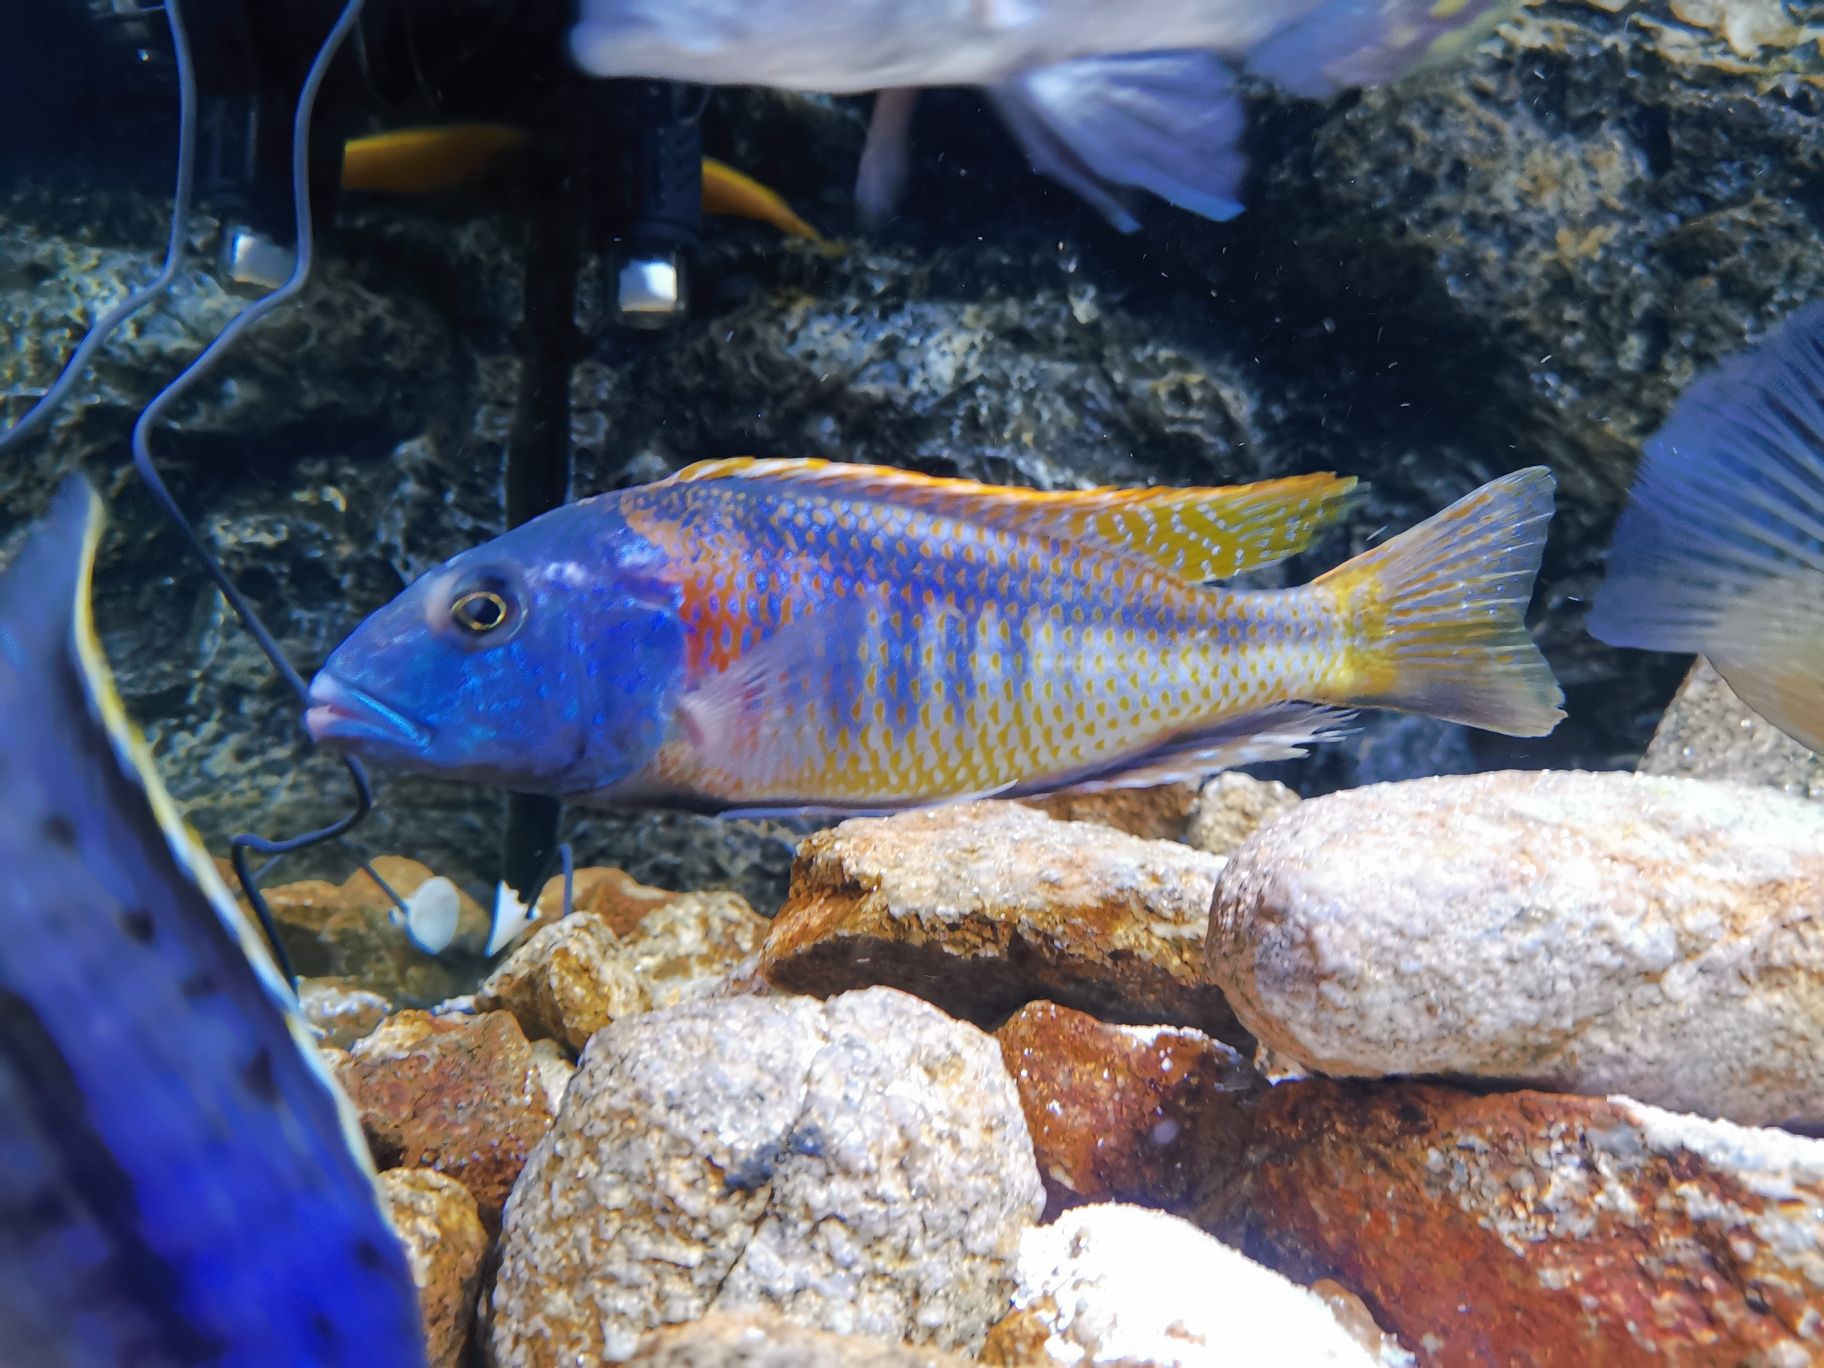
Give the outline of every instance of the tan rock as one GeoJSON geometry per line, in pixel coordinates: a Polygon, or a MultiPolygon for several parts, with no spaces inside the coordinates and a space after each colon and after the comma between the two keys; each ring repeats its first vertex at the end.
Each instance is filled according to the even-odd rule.
{"type": "MultiPolygon", "coordinates": [[[[588,912],[600,917],[619,938],[632,934],[647,914],[686,895],[642,884],[620,869],[608,867],[588,867],[574,870],[572,896],[572,911],[588,912]]],[[[555,921],[563,916],[563,881],[560,874],[547,881],[535,905],[542,919],[555,921]]]]}
{"type": "Polygon", "coordinates": [[[1299,795],[1281,782],[1260,780],[1239,771],[1227,771],[1212,778],[1202,789],[1190,818],[1185,840],[1194,848],[1216,855],[1229,855],[1262,826],[1298,805],[1299,795]]]}
{"type": "Polygon", "coordinates": [[[339,978],[301,978],[298,985],[299,1011],[325,1042],[345,1048],[370,1032],[394,1009],[383,996],[339,978]]]}
{"type": "Polygon", "coordinates": [[[838,1335],[801,1326],[772,1312],[728,1313],[722,1311],[683,1325],[668,1327],[649,1336],[628,1362],[655,1368],[967,1368],[970,1360],[952,1354],[853,1335],[838,1335]]]}
{"type": "Polygon", "coordinates": [[[592,1035],[615,1019],[646,1010],[651,1004],[645,985],[635,973],[616,934],[594,913],[578,912],[535,930],[488,977],[474,996],[478,1009],[511,1011],[530,1040],[554,1039],[576,1054],[592,1035]]]}
{"type": "Polygon", "coordinates": [[[570,1081],[577,1068],[562,1046],[550,1038],[531,1041],[531,1052],[536,1070],[553,1116],[559,1111],[570,1081]]]}
{"type": "Polygon", "coordinates": [[[1630,775],[1526,772],[1440,778],[1364,788],[1306,801],[1233,856],[1219,883],[1210,924],[1209,967],[1244,1023],[1277,1058],[1332,1075],[1436,1074],[1484,1076],[1591,1094],[1615,1091],[1686,1110],[1756,1122],[1824,1116],[1824,807],[1763,789],[1630,775]]]}
{"type": "Polygon", "coordinates": [[[1021,803],[1059,820],[1086,821],[1104,825],[1144,839],[1184,841],[1198,796],[1198,785],[1187,781],[1147,787],[1119,788],[1083,793],[1068,792],[1021,799],[1021,803]]]}
{"type": "Polygon", "coordinates": [[[1090,823],[1056,821],[1017,803],[962,804],[879,819],[855,819],[805,838],[795,863],[791,891],[763,947],[762,970],[777,987],[821,996],[872,983],[902,987],[963,1018],[993,1026],[1026,1001],[1044,998],[1112,1020],[1190,1025],[1215,1035],[1234,1030],[1232,1017],[1202,969],[1199,945],[1220,860],[1175,843],[1143,840],[1090,823]]]}
{"type": "Polygon", "coordinates": [[[418,1291],[429,1368],[458,1368],[468,1350],[485,1256],[489,1243],[473,1197],[460,1182],[429,1169],[395,1169],[380,1175],[379,1190],[386,1213],[403,1242],[418,1291]]]}
{"type": "Polygon", "coordinates": [[[476,1017],[435,1017],[417,1010],[396,1014],[352,1047],[337,1077],[354,1102],[379,1168],[433,1168],[463,1183],[476,1199],[484,1225],[497,1228],[504,1203],[532,1148],[550,1127],[553,1115],[537,1062],[514,1017],[495,1011],[476,1017]]]}
{"type": "Polygon", "coordinates": [[[1118,1026],[1044,1001],[1024,1006],[995,1033],[1008,1071],[1014,1078],[1048,1196],[1047,1215],[1088,1202],[1128,1201],[1175,1211],[1188,1210],[1208,1182],[1208,1167],[1221,1161],[1220,1129],[1233,1124],[1235,1104],[1225,1093],[1260,1086],[1262,1081],[1232,1048],[1190,1028],[1118,1026]]]}
{"type": "Polygon", "coordinates": [[[1014,1311],[991,1332],[980,1360],[989,1365],[1101,1364],[1140,1368],[1374,1368],[1376,1361],[1338,1322],[1324,1301],[1174,1216],[1133,1205],[1094,1205],[1066,1212],[1055,1224],[1030,1229],[1022,1239],[1014,1311]]]}
{"type": "Polygon", "coordinates": [[[665,1006],[705,994],[728,981],[741,962],[760,948],[770,925],[737,893],[717,891],[677,895],[668,902],[647,912],[625,942],[623,955],[651,995],[654,1006],[665,1006]]]}
{"type": "Polygon", "coordinates": [[[1824,797],[1824,759],[1748,709],[1707,662],[1700,659],[1692,668],[1664,714],[1638,768],[1640,773],[1741,782],[1779,788],[1796,797],[1824,797]]]}
{"type": "Polygon", "coordinates": [[[1039,1213],[1042,1195],[1017,1097],[992,1039],[906,994],[877,989],[822,1002],[800,997],[741,998],[686,1003],[617,1021],[591,1039],[550,1136],[537,1148],[508,1205],[487,1339],[496,1368],[627,1360],[651,1331],[714,1311],[770,1309],[816,1329],[952,1348],[973,1348],[1006,1305],[1018,1235],[1039,1213]]]}
{"type": "Polygon", "coordinates": [[[1230,1152],[1229,1178],[1198,1215],[1200,1225],[1296,1277],[1332,1275],[1362,1296],[1379,1321],[1429,1364],[1497,1363],[1522,1368],[1600,1363],[1610,1368],[1724,1364],[1801,1365],[1824,1361],[1824,1141],[1669,1113],[1621,1098],[1595,1099],[1523,1091],[1480,1095],[1430,1084],[1306,1081],[1275,1087],[1251,1111],[1252,1134],[1230,1152]]]}

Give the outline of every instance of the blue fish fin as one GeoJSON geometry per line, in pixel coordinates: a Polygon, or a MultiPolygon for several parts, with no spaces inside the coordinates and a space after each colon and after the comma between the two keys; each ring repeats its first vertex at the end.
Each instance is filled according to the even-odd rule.
{"type": "Polygon", "coordinates": [[[1520,10],[1519,0],[1474,0],[1454,5],[1439,4],[1434,0],[1335,0],[1281,29],[1247,55],[1245,69],[1296,95],[1322,99],[1347,88],[1384,84],[1454,59],[1520,10]]]}
{"type": "Polygon", "coordinates": [[[1692,385],[1645,447],[1639,474],[1610,549],[1608,576],[1587,619],[1590,633],[1611,645],[1706,654],[1744,702],[1805,745],[1824,751],[1824,500],[1824,299],[1796,311],[1758,345],[1734,356],[1692,385]]]}
{"type": "Polygon", "coordinates": [[[1205,218],[1223,222],[1239,214],[1246,161],[1239,145],[1245,122],[1230,66],[1220,57],[1205,51],[1169,51],[1078,59],[1021,73],[989,88],[991,98],[1037,170],[1063,183],[1099,210],[1121,231],[1132,232],[1140,225],[1119,197],[1122,189],[1142,189],[1205,218]]]}
{"type": "Polygon", "coordinates": [[[1320,704],[1291,703],[1275,705],[1225,720],[1216,727],[1180,736],[1146,753],[1124,760],[1116,767],[1094,775],[1070,778],[1042,789],[1020,792],[1081,794],[1202,779],[1217,772],[1250,764],[1297,758],[1306,754],[1306,746],[1339,740],[1349,734],[1350,711],[1320,704]]]}
{"type": "Polygon", "coordinates": [[[1491,481],[1429,519],[1317,579],[1310,589],[1332,596],[1333,611],[1350,627],[1350,647],[1333,686],[1337,702],[1393,708],[1515,736],[1545,736],[1563,716],[1561,690],[1525,625],[1524,614],[1531,597],[1553,508],[1554,479],[1548,469],[1534,466],[1491,481]]]}

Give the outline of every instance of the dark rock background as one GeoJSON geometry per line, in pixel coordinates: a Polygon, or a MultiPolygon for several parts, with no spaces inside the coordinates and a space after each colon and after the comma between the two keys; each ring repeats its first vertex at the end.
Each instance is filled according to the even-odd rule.
{"type": "MultiPolygon", "coordinates": [[[[658,336],[602,328],[590,269],[576,311],[591,340],[571,390],[578,494],[652,478],[697,458],[744,453],[860,459],[1051,487],[1092,482],[1230,482],[1322,468],[1358,473],[1373,485],[1349,526],[1287,572],[1299,579],[1504,471],[1537,461],[1558,473],[1561,503],[1535,608],[1539,636],[1565,687],[1571,716],[1550,739],[1518,742],[1415,719],[1371,717],[1351,742],[1272,771],[1306,793],[1362,782],[1498,766],[1627,766],[1645,745],[1686,662],[1602,648],[1580,624],[1640,442],[1695,373],[1824,288],[1824,2],[1656,0],[1624,6],[1543,3],[1457,68],[1319,106],[1255,92],[1249,212],[1224,226],[1149,204],[1146,232],[1126,239],[1026,168],[978,99],[958,91],[924,97],[905,212],[880,232],[860,234],[847,199],[866,103],[725,93],[706,115],[707,149],[765,180],[850,250],[827,257],[754,224],[710,222],[690,322],[658,336]]],[[[465,197],[346,206],[307,300],[250,335],[156,444],[180,500],[306,672],[359,620],[420,571],[503,527],[502,461],[520,382],[520,282],[528,230],[511,175],[465,197]]],[[[130,709],[147,729],[171,787],[213,849],[245,827],[286,835],[337,816],[348,792],[339,765],[302,745],[294,705],[130,475],[125,441],[134,413],[237,304],[199,263],[161,309],[112,343],[50,434],[0,464],[0,553],[65,469],[84,467],[107,491],[115,517],[98,580],[98,615],[130,709]]],[[[168,111],[146,106],[105,137],[48,83],[0,96],[0,422],[20,417],[94,314],[161,251],[172,129],[168,111]]],[[[578,856],[668,887],[734,886],[768,909],[782,894],[792,830],[667,813],[572,816],[578,856]]],[[[359,837],[367,849],[410,855],[465,881],[493,878],[503,814],[495,795],[400,780],[359,837]]],[[[331,847],[289,860],[286,874],[346,874],[351,855],[331,847]]],[[[204,263],[218,225],[199,214],[193,233],[204,263]]]]}

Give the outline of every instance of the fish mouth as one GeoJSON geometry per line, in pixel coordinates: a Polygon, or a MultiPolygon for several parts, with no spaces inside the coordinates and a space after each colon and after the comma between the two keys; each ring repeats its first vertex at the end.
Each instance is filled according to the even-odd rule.
{"type": "Polygon", "coordinates": [[[313,677],[308,693],[304,727],[315,743],[346,746],[373,741],[419,753],[429,745],[433,730],[372,695],[324,671],[313,677]]]}

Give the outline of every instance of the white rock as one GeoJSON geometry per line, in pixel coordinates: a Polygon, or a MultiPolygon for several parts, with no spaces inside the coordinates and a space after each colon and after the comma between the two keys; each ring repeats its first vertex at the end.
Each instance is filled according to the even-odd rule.
{"type": "Polygon", "coordinates": [[[1824,1116],[1824,807],[1760,788],[1615,773],[1498,773],[1373,786],[1306,801],[1274,822],[1234,856],[1217,883],[1207,948],[1209,970],[1243,1023],[1277,1059],[1332,1075],[1459,1074],[1530,1082],[1562,1091],[1627,1095],[1677,1110],[1757,1123],[1824,1116]]]}
{"type": "Polygon", "coordinates": [[[1071,1209],[1052,1225],[1029,1230],[1021,1241],[1014,1315],[993,1333],[988,1351],[992,1360],[998,1343],[1042,1344],[1047,1362],[1063,1365],[1160,1368],[1371,1368],[1377,1361],[1341,1326],[1325,1301],[1174,1216],[1135,1206],[1108,1204],[1071,1209]]]}

